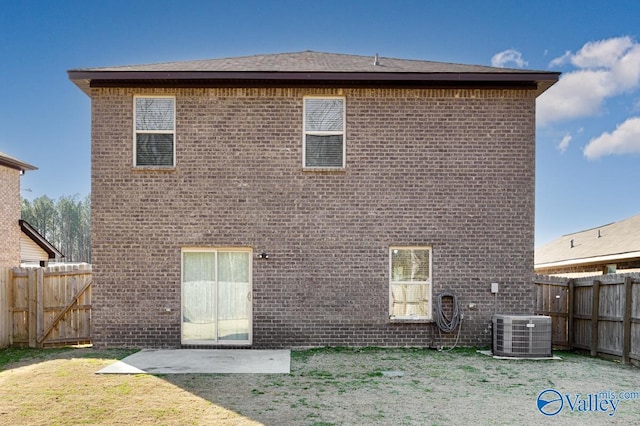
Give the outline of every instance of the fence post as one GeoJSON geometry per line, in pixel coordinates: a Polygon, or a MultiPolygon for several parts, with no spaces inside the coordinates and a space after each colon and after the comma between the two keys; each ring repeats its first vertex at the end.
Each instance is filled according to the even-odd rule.
{"type": "Polygon", "coordinates": [[[597,356],[598,340],[598,328],[599,310],[600,288],[600,281],[594,279],[593,284],[592,304],[591,339],[591,356],[597,356]]]}
{"type": "Polygon", "coordinates": [[[631,339],[631,322],[632,300],[632,278],[627,276],[625,279],[625,305],[623,315],[623,350],[622,357],[623,363],[628,364],[630,363],[631,339]]]}
{"type": "Polygon", "coordinates": [[[0,349],[9,346],[11,329],[9,326],[10,318],[10,304],[9,291],[10,283],[8,279],[9,275],[9,268],[0,267],[0,349]]]}
{"type": "Polygon", "coordinates": [[[567,339],[568,349],[571,350],[573,349],[573,343],[574,321],[574,302],[575,280],[573,279],[569,279],[568,284],[568,301],[567,324],[567,339]]]}

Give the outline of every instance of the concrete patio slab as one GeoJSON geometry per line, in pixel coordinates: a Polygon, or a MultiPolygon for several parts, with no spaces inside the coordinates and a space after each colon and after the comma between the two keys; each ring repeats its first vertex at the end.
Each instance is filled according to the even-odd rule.
{"type": "Polygon", "coordinates": [[[232,373],[267,374],[290,374],[290,350],[281,350],[217,349],[213,350],[195,349],[159,350],[144,349],[98,371],[97,374],[184,374],[201,373],[210,374],[217,373],[221,374],[232,373]]]}

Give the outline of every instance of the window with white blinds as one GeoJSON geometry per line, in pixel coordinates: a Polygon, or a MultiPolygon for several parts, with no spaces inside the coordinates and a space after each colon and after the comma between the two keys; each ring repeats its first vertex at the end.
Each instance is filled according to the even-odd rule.
{"type": "Polygon", "coordinates": [[[135,139],[134,144],[134,166],[167,166],[171,167],[175,165],[175,97],[148,97],[136,96],[134,100],[134,128],[135,139]]]}
{"type": "Polygon", "coordinates": [[[304,102],[304,119],[303,164],[305,168],[345,168],[345,99],[341,97],[305,97],[304,102]]]}

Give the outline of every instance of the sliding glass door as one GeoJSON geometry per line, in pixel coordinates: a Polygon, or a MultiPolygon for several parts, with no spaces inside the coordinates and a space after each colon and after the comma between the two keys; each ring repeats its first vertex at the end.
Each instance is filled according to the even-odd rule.
{"type": "Polygon", "coordinates": [[[251,265],[251,249],[230,249],[191,248],[182,250],[182,344],[216,344],[239,345],[251,343],[251,311],[252,306],[251,265]]]}

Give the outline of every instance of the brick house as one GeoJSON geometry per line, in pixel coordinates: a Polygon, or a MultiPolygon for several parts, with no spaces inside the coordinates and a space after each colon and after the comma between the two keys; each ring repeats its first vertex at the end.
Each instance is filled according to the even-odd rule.
{"type": "Polygon", "coordinates": [[[489,345],[489,322],[495,307],[490,283],[499,282],[501,311],[532,313],[532,279],[534,229],[535,98],[558,80],[558,73],[326,53],[306,52],[148,65],[69,70],[69,78],[92,99],[92,167],[93,339],[96,346],[193,347],[412,346],[450,345],[458,335],[439,333],[434,321],[437,311],[436,295],[450,289],[464,309],[464,318],[459,338],[462,345],[489,345]]]}
{"type": "Polygon", "coordinates": [[[14,267],[20,265],[21,255],[21,227],[19,222],[21,215],[20,176],[27,171],[36,170],[37,168],[4,153],[0,152],[0,267],[14,267]]]}

